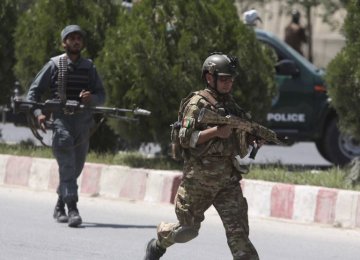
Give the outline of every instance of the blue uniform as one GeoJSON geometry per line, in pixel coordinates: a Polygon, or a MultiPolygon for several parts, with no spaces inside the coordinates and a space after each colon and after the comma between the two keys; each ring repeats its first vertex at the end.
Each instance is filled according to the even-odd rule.
{"type": "MultiPolygon", "coordinates": [[[[77,189],[78,191],[77,179],[81,173],[84,165],[89,146],[90,129],[94,124],[92,114],[88,111],[84,111],[70,115],[60,111],[53,114],[54,123],[53,136],[53,153],[58,163],[60,180],[58,191],[59,196],[67,203],[73,201],[77,202],[78,198],[77,189]]],[[[101,80],[93,63],[89,60],[80,57],[76,63],[71,62],[71,60],[67,59],[68,64],[67,68],[66,95],[68,100],[79,100],[79,93],[83,90],[90,91],[92,95],[90,106],[102,105],[105,101],[105,91],[101,80]]],[[[28,101],[33,101],[40,102],[42,97],[46,93],[50,93],[51,98],[59,98],[58,89],[58,81],[59,63],[60,57],[66,56],[66,54],[62,54],[51,59],[36,76],[30,87],[27,97],[28,101]]],[[[34,111],[34,116],[39,116],[42,112],[40,109],[34,111]]]]}

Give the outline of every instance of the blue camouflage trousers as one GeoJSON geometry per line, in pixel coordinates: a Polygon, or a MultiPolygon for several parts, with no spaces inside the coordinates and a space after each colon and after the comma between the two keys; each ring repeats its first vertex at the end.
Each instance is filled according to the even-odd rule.
{"type": "Polygon", "coordinates": [[[73,201],[78,202],[78,190],[77,179],[80,175],[84,166],[89,146],[89,140],[90,128],[93,124],[93,120],[92,115],[84,112],[82,113],[71,115],[64,115],[64,114],[56,116],[54,120],[53,137],[52,150],[59,167],[59,185],[57,191],[64,201],[66,203],[73,201]]]}

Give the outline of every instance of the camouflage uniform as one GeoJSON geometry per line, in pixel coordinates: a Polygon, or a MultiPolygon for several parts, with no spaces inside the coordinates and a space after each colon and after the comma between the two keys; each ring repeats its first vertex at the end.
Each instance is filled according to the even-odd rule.
{"type": "Polygon", "coordinates": [[[180,132],[180,142],[184,149],[184,165],[183,178],[176,194],[175,209],[179,223],[160,223],[157,230],[159,247],[166,248],[177,242],[187,242],[196,236],[204,217],[204,212],[213,204],[220,216],[226,231],[227,241],[234,259],[258,259],[257,251],[249,239],[248,210],[247,202],[243,195],[239,182],[241,175],[235,168],[233,164],[233,157],[238,154],[244,157],[248,151],[248,142],[243,132],[235,132],[226,139],[215,138],[201,145],[195,145],[200,131],[205,129],[209,126],[196,122],[200,109],[205,107],[223,114],[231,114],[244,117],[245,113],[234,101],[230,95],[220,96],[210,89],[205,89],[219,102],[216,108],[209,103],[205,98],[199,95],[194,95],[186,107],[180,132]],[[176,237],[178,232],[185,229],[191,230],[193,234],[192,238],[180,241],[176,237]]]}

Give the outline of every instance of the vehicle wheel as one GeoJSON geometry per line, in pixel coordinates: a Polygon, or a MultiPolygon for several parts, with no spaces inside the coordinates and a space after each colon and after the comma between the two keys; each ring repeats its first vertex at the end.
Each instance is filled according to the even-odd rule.
{"type": "Polygon", "coordinates": [[[320,139],[316,141],[315,142],[316,147],[321,156],[328,161],[330,161],[328,154],[325,152],[324,141],[325,138],[321,139],[320,139]]]}
{"type": "Polygon", "coordinates": [[[360,155],[360,142],[351,136],[340,133],[340,132],[337,126],[337,121],[334,117],[329,123],[325,132],[324,141],[324,153],[328,156],[328,160],[337,165],[343,166],[347,164],[355,157],[360,155]]]}

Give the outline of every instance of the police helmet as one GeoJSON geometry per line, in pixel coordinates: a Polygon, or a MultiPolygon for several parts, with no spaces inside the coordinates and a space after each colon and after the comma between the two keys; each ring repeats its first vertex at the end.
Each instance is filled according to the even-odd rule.
{"type": "Polygon", "coordinates": [[[236,57],[229,56],[221,53],[219,52],[215,52],[217,53],[213,53],[208,57],[207,57],[203,64],[202,69],[202,78],[204,79],[206,73],[209,73],[214,75],[215,76],[229,76],[236,77],[238,73],[237,72],[237,68],[238,62],[236,57]]]}
{"type": "Polygon", "coordinates": [[[293,9],[291,12],[292,19],[297,22],[299,21],[301,16],[300,12],[296,9],[293,9]]]}
{"type": "Polygon", "coordinates": [[[244,24],[251,26],[256,26],[256,22],[259,20],[261,23],[262,21],[257,11],[253,9],[245,12],[244,12],[243,16],[243,20],[244,24]]]}
{"type": "Polygon", "coordinates": [[[76,32],[80,33],[80,34],[84,39],[85,35],[85,31],[83,31],[79,25],[69,25],[65,27],[61,32],[61,40],[64,41],[69,34],[76,32]]]}

